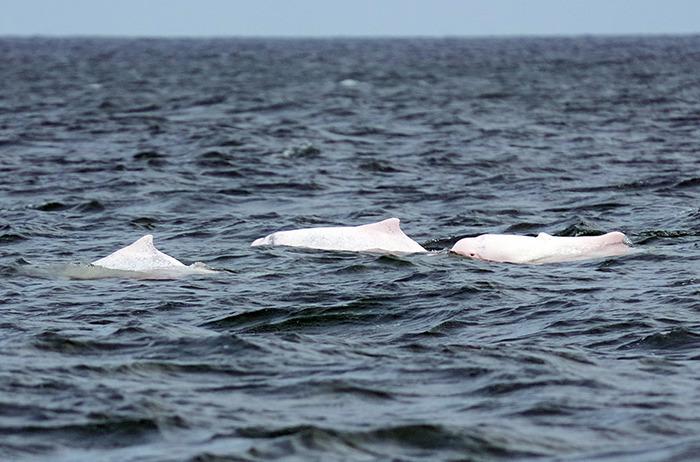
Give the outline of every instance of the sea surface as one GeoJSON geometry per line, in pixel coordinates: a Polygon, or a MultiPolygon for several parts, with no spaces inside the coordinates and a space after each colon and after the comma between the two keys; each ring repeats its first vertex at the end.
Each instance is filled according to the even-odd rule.
{"type": "Polygon", "coordinates": [[[439,461],[695,461],[700,450],[700,36],[467,39],[214,39],[0,38],[0,460],[95,461],[439,461]],[[447,251],[459,238],[486,233],[593,235],[614,230],[626,232],[637,252],[621,257],[549,265],[512,265],[469,260],[447,251]],[[427,254],[396,256],[283,248],[250,248],[251,241],[275,231],[302,227],[364,224],[397,216],[408,235],[432,251],[427,254]],[[79,268],[151,233],[159,249],[186,263],[202,262],[219,273],[156,281],[119,277],[81,280],[79,268]]]}

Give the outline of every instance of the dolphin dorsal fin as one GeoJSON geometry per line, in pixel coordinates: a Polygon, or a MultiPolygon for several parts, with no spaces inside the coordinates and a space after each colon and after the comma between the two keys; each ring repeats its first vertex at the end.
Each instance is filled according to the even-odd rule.
{"type": "Polygon", "coordinates": [[[632,243],[626,235],[621,232],[617,231],[613,231],[605,234],[599,237],[608,245],[613,244],[619,244],[632,245],[632,243]]]}
{"type": "Polygon", "coordinates": [[[153,239],[153,235],[149,234],[140,238],[130,245],[121,250],[132,249],[151,249],[155,250],[153,239]]]}
{"type": "Polygon", "coordinates": [[[548,239],[553,238],[553,236],[547,233],[543,232],[542,232],[537,235],[537,238],[544,239],[548,239]]]}
{"type": "Polygon", "coordinates": [[[400,220],[394,217],[379,222],[373,223],[368,224],[360,226],[361,228],[370,229],[374,231],[381,232],[389,234],[403,234],[403,233],[400,227],[400,220]]]}
{"type": "Polygon", "coordinates": [[[132,271],[144,271],[158,268],[177,267],[184,266],[184,264],[156,249],[153,242],[153,236],[149,234],[142,237],[130,245],[119,250],[101,259],[94,261],[93,265],[114,269],[132,271]]]}

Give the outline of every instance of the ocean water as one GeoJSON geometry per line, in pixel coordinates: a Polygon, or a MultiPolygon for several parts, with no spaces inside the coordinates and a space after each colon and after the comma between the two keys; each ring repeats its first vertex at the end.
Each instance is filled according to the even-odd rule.
{"type": "Polygon", "coordinates": [[[204,40],[0,38],[0,459],[68,461],[459,460],[655,461],[696,459],[700,443],[700,36],[465,39],[204,40]],[[446,251],[460,238],[490,232],[576,236],[612,231],[625,231],[638,251],[625,257],[536,266],[475,262],[446,251]],[[254,239],[281,229],[367,223],[398,216],[406,233],[433,252],[421,255],[391,256],[248,246],[254,239]],[[72,271],[145,235],[154,234],[157,247],[187,264],[199,261],[220,272],[165,281],[112,278],[81,280],[72,271]]]}

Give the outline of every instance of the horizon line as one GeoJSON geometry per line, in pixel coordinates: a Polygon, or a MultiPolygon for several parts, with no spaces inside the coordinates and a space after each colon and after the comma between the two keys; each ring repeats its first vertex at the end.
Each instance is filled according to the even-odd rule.
{"type": "Polygon", "coordinates": [[[288,34],[272,35],[251,35],[247,34],[235,35],[156,35],[146,34],[142,35],[100,34],[85,33],[63,34],[27,33],[15,34],[0,34],[0,39],[30,39],[34,38],[47,39],[154,39],[158,40],[177,39],[193,40],[242,39],[300,40],[367,39],[479,39],[549,38],[624,38],[647,37],[685,37],[700,36],[700,31],[695,32],[652,32],[594,33],[529,33],[495,34],[410,34],[403,35],[377,34],[299,35],[288,34]]]}

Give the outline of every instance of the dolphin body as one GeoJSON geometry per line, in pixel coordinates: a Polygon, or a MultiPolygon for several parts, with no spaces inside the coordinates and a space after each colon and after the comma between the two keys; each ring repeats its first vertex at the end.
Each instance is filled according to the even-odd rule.
{"type": "Polygon", "coordinates": [[[300,229],[276,232],[254,241],[250,246],[282,246],[301,247],[314,249],[344,251],[390,253],[422,253],[426,251],[423,247],[403,233],[400,227],[400,220],[396,218],[391,218],[378,222],[359,226],[339,227],[324,227],[300,229]]]}
{"type": "Polygon", "coordinates": [[[536,237],[501,234],[486,234],[471,238],[466,238],[459,240],[450,251],[470,258],[489,261],[528,264],[552,263],[623,255],[630,252],[629,241],[623,233],[617,231],[598,236],[568,237],[556,237],[542,232],[536,237]]]}
{"type": "Polygon", "coordinates": [[[191,274],[202,274],[217,273],[202,263],[198,262],[188,266],[174,258],[158,250],[153,243],[153,236],[149,234],[142,237],[130,245],[120,249],[105,257],[92,262],[91,265],[117,271],[116,275],[125,275],[121,272],[139,273],[133,277],[144,279],[172,279],[191,274]]]}

